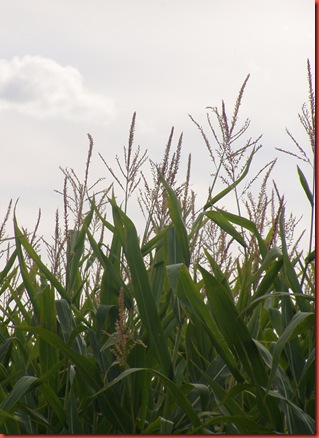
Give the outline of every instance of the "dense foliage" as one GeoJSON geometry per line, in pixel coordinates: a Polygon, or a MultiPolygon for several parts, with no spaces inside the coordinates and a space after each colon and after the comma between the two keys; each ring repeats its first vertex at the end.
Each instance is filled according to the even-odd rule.
{"type": "MultiPolygon", "coordinates": [[[[225,106],[209,109],[208,122],[212,141],[200,125],[192,119],[203,138],[215,170],[205,206],[196,211],[195,195],[190,188],[190,156],[184,183],[177,183],[183,136],[172,154],[174,130],[170,134],[162,163],[150,163],[153,181],[149,182],[142,169],[148,155],[134,148],[135,113],[132,120],[128,144],[124,151],[124,163],[117,157],[118,175],[101,156],[115,183],[102,190],[97,189],[100,180],[89,187],[88,180],[93,141],[89,135],[90,146],[83,183],[72,169],[62,169],[64,177],[62,226],[58,211],[53,243],[45,242],[49,263],[43,263],[40,254],[40,242],[36,230],[31,233],[21,228],[14,213],[14,238],[5,236],[5,225],[10,216],[10,205],[0,231],[2,261],[6,260],[0,275],[0,432],[10,434],[90,434],[283,433],[314,434],[315,345],[313,215],[308,254],[298,250],[299,239],[294,233],[297,220],[291,215],[286,217],[284,200],[275,183],[269,195],[268,180],[275,161],[267,164],[239,191],[250,174],[251,164],[259,148],[259,139],[238,145],[249,126],[249,119],[238,129],[238,113],[248,76],[239,92],[231,120],[227,116],[225,106]],[[144,236],[139,237],[135,225],[128,215],[129,200],[139,189],[139,205],[145,216],[144,236]],[[233,193],[238,211],[230,212],[220,206],[220,201],[233,193]],[[124,194],[122,207],[115,195],[116,184],[124,194]],[[262,178],[257,200],[250,189],[262,178]],[[226,187],[216,193],[217,180],[224,182],[226,187]],[[217,129],[211,120],[216,117],[217,129]]],[[[311,149],[314,154],[314,100],[309,63],[308,65],[309,99],[310,110],[305,105],[299,117],[309,137],[311,149]]],[[[314,194],[301,168],[297,167],[297,176],[314,212],[314,194]]],[[[288,131],[298,149],[297,157],[313,167],[313,161],[288,131]]]]}

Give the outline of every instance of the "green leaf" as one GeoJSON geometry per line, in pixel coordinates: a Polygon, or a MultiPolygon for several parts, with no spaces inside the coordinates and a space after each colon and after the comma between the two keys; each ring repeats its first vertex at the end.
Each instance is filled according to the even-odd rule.
{"type": "Polygon", "coordinates": [[[313,207],[314,204],[313,199],[313,195],[310,189],[307,181],[303,173],[297,164],[297,169],[300,181],[300,182],[311,205],[313,207]]]}
{"type": "Polygon", "coordinates": [[[95,389],[99,384],[100,378],[99,380],[98,369],[96,363],[86,357],[84,357],[71,349],[67,344],[63,342],[61,338],[56,334],[48,330],[41,327],[25,326],[20,326],[16,328],[26,331],[37,334],[39,337],[63,353],[69,358],[70,358],[77,368],[79,373],[88,386],[95,389]]]}
{"type": "MultiPolygon", "coordinates": [[[[17,244],[17,250],[22,245],[30,257],[36,264],[41,272],[43,273],[46,278],[56,289],[62,297],[68,301],[70,301],[70,299],[64,288],[61,284],[45,265],[43,263],[40,258],[35,251],[21,231],[18,226],[15,217],[14,219],[14,223],[16,240],[17,244]]],[[[28,279],[27,280],[27,284],[29,284],[28,279]]],[[[21,250],[20,253],[21,255],[21,250]]]]}
{"type": "Polygon", "coordinates": [[[315,422],[313,418],[290,400],[294,396],[291,393],[291,398],[289,398],[272,389],[269,393],[269,397],[272,398],[274,402],[278,399],[284,404],[284,408],[286,424],[288,434],[296,434],[300,435],[309,434],[315,434],[315,422]]]}
{"type": "MultiPolygon", "coordinates": [[[[39,297],[40,311],[40,326],[51,331],[55,333],[56,331],[56,319],[54,297],[54,289],[47,284],[41,292],[39,297]]],[[[47,372],[51,368],[58,362],[58,350],[53,346],[49,344],[41,338],[39,340],[39,360],[42,372],[43,373],[47,372]]],[[[55,390],[56,388],[56,380],[55,376],[51,376],[50,383],[55,390]]]]}
{"type": "Polygon", "coordinates": [[[58,319],[59,320],[61,333],[64,341],[66,343],[68,342],[72,331],[72,314],[71,309],[69,304],[66,300],[62,299],[58,300],[56,300],[55,303],[58,319]]]}
{"type": "MultiPolygon", "coordinates": [[[[227,416],[219,415],[221,416],[216,416],[202,423],[202,429],[212,425],[221,425],[225,424],[234,425],[237,427],[245,428],[246,433],[262,434],[268,434],[272,432],[271,428],[260,425],[254,421],[246,417],[240,416],[227,416]]],[[[197,434],[200,430],[195,429],[193,433],[197,434]]]]}
{"type": "Polygon", "coordinates": [[[152,251],[153,249],[162,244],[163,237],[167,235],[168,230],[171,226],[170,224],[169,226],[164,228],[163,230],[159,232],[151,239],[145,244],[142,246],[141,250],[143,257],[144,257],[152,251]]]}
{"type": "MultiPolygon", "coordinates": [[[[0,425],[1,425],[7,421],[5,420],[13,420],[16,425],[18,425],[19,418],[17,418],[17,416],[13,414],[11,414],[4,410],[0,408],[0,416],[3,418],[0,418],[0,425]]],[[[0,432],[7,432],[9,431],[5,430],[0,429],[0,432]]],[[[18,426],[17,427],[16,432],[18,429],[18,433],[20,433],[18,426]]],[[[13,434],[13,431],[12,432],[13,434]]]]}
{"type": "MultiPolygon", "coordinates": [[[[34,314],[32,315],[26,308],[25,303],[22,302],[22,300],[19,295],[21,295],[20,289],[24,289],[24,283],[22,282],[18,288],[14,289],[13,289],[9,286],[10,280],[7,286],[10,290],[11,295],[12,299],[19,310],[23,316],[26,322],[29,324],[31,323],[32,316],[34,316],[34,314]]],[[[7,316],[10,318],[12,317],[12,313],[9,315],[7,312],[7,316]]],[[[5,310],[3,309],[3,310],[5,314],[5,310]]]]}
{"type": "Polygon", "coordinates": [[[111,323],[115,323],[116,318],[118,315],[118,311],[116,306],[112,305],[104,305],[100,304],[97,309],[96,314],[96,325],[97,333],[101,333],[103,331],[101,330],[109,331],[109,327],[111,323]]]}
{"type": "Polygon", "coordinates": [[[315,371],[316,361],[315,348],[313,348],[310,353],[305,359],[304,367],[301,374],[300,379],[297,386],[305,389],[305,391],[309,391],[310,393],[311,394],[315,385],[315,371]]]}
{"type": "Polygon", "coordinates": [[[43,383],[40,387],[40,389],[45,399],[45,402],[51,407],[53,411],[56,415],[61,425],[63,425],[67,419],[65,411],[63,405],[59,399],[57,395],[55,390],[48,384],[47,383],[43,383]]]}
{"type": "Polygon", "coordinates": [[[248,382],[258,385],[256,392],[256,403],[260,410],[264,406],[265,415],[268,421],[275,427],[279,426],[281,421],[280,412],[278,406],[271,403],[269,399],[264,396],[264,390],[268,381],[268,377],[265,364],[252,337],[243,319],[241,318],[234,302],[225,289],[214,277],[203,268],[199,267],[201,273],[206,287],[207,296],[219,327],[229,347],[237,357],[245,369],[248,382]]]}
{"type": "Polygon", "coordinates": [[[0,273],[0,285],[1,285],[7,275],[14,263],[18,255],[18,251],[16,248],[11,255],[6,265],[2,271],[0,273]]]}
{"type": "Polygon", "coordinates": [[[89,198],[89,202],[90,202],[93,209],[96,214],[106,228],[113,233],[114,233],[114,226],[105,219],[101,214],[98,208],[95,203],[95,199],[89,198]]]}
{"type": "Polygon", "coordinates": [[[26,263],[23,255],[21,242],[26,241],[25,237],[19,229],[16,221],[14,218],[14,227],[15,231],[16,247],[18,255],[19,262],[21,275],[23,280],[23,284],[29,297],[33,307],[34,314],[38,321],[40,315],[39,303],[37,296],[37,288],[34,281],[27,269],[26,263]]]}
{"type": "Polygon", "coordinates": [[[271,372],[268,383],[267,388],[268,392],[270,388],[276,373],[277,367],[278,367],[281,354],[284,348],[288,342],[299,334],[302,334],[309,329],[314,328],[315,320],[315,314],[312,312],[297,312],[293,317],[276,343],[273,352],[273,360],[271,372]]]}
{"type": "Polygon", "coordinates": [[[173,377],[173,369],[169,351],[162,327],[149,281],[145,265],[144,265],[136,231],[134,224],[116,204],[114,200],[112,200],[113,215],[116,232],[119,234],[130,270],[132,281],[132,285],[134,292],[141,319],[150,336],[151,344],[154,349],[158,362],[161,366],[164,373],[168,376],[173,377]]]}
{"type": "Polygon", "coordinates": [[[290,413],[289,417],[290,421],[288,432],[290,434],[300,435],[311,434],[315,434],[316,428],[316,424],[314,419],[308,414],[299,407],[294,404],[290,404],[288,407],[290,413]]]}
{"type": "Polygon", "coordinates": [[[200,426],[200,420],[197,414],[192,407],[190,403],[184,395],[180,388],[171,380],[167,377],[161,373],[153,369],[147,368],[131,368],[123,372],[116,378],[112,380],[109,384],[104,387],[93,396],[96,396],[110,389],[114,385],[128,376],[132,374],[140,372],[144,372],[154,376],[158,377],[169,390],[173,397],[173,398],[178,404],[185,412],[189,418],[194,427],[200,426]]]}
{"type": "Polygon", "coordinates": [[[77,408],[77,399],[76,395],[74,391],[73,385],[71,385],[69,392],[66,397],[65,403],[66,407],[65,409],[66,411],[68,423],[68,433],[73,435],[75,434],[79,434],[83,433],[83,431],[81,427],[81,423],[79,415],[77,408]]]}
{"type": "Polygon", "coordinates": [[[185,265],[180,265],[180,271],[177,292],[177,296],[188,306],[205,328],[214,346],[234,376],[239,381],[243,381],[243,378],[233,357],[228,348],[224,338],[221,333],[207,305],[206,305],[195,284],[191,278],[187,268],[185,265]]]}
{"type": "Polygon", "coordinates": [[[165,258],[166,254],[165,253],[165,248],[163,244],[159,244],[156,250],[154,258],[150,268],[150,284],[152,292],[156,305],[159,306],[160,301],[163,294],[163,290],[165,281],[165,258]]]}
{"type": "MultiPolygon", "coordinates": [[[[119,290],[122,288],[124,291],[125,303],[128,309],[132,308],[133,304],[133,300],[127,286],[124,282],[120,275],[119,258],[120,250],[117,250],[118,257],[112,252],[109,257],[105,256],[99,244],[95,240],[93,236],[87,228],[87,234],[92,250],[104,269],[101,285],[100,303],[104,305],[118,305],[119,290]]],[[[120,241],[118,235],[113,237],[112,244],[113,249],[113,244],[117,246],[117,243],[120,241]]]]}
{"type": "Polygon", "coordinates": [[[314,250],[310,253],[309,253],[305,260],[307,264],[310,263],[315,260],[315,250],[314,250]]]}
{"type": "Polygon", "coordinates": [[[227,220],[244,228],[251,232],[256,238],[258,243],[260,252],[263,258],[265,258],[267,253],[267,246],[266,244],[259,233],[255,223],[248,219],[228,212],[224,210],[217,208],[216,209],[217,211],[223,214],[223,215],[227,220]]]}
{"type": "Polygon", "coordinates": [[[80,262],[83,255],[86,234],[86,230],[88,227],[93,215],[93,208],[84,220],[83,226],[80,231],[76,230],[69,230],[69,238],[67,250],[66,282],[66,289],[69,296],[72,297],[72,301],[75,301],[75,297],[78,291],[77,284],[81,283],[80,268],[80,262]]]}
{"type": "MultiPolygon", "coordinates": [[[[175,254],[179,254],[179,258],[175,259],[175,263],[181,262],[188,266],[190,265],[190,256],[189,243],[186,228],[182,216],[182,211],[176,195],[173,190],[165,180],[162,174],[159,172],[160,178],[167,192],[168,198],[168,205],[170,216],[174,225],[174,235],[170,238],[174,237],[173,242],[175,247],[173,252],[175,254]]],[[[173,230],[171,227],[169,231],[173,230]]],[[[171,264],[172,260],[168,263],[171,264]]]]}
{"type": "MultiPolygon", "coordinates": [[[[226,416],[234,416],[248,419],[248,413],[243,410],[240,404],[232,394],[229,395],[229,391],[227,391],[217,382],[217,378],[209,373],[202,370],[200,370],[202,377],[202,379],[210,385],[212,389],[212,393],[218,406],[218,410],[222,412],[226,416]]],[[[238,425],[238,429],[240,433],[248,433],[254,431],[254,428],[248,427],[243,426],[245,425],[238,425]]],[[[235,386],[241,387],[246,386],[252,387],[252,385],[243,384],[239,384],[235,386]]]]}
{"type": "MultiPolygon", "coordinates": [[[[144,429],[146,421],[149,421],[149,406],[153,399],[152,394],[151,381],[147,373],[137,373],[132,375],[128,378],[132,391],[134,415],[136,419],[138,418],[139,427],[140,431],[144,429]]],[[[147,352],[144,345],[136,343],[129,354],[127,360],[129,368],[147,368],[147,352]]]]}
{"type": "Polygon", "coordinates": [[[242,363],[248,376],[252,378],[252,382],[265,387],[268,380],[264,365],[261,359],[258,351],[252,339],[248,329],[243,320],[240,316],[234,302],[229,295],[222,284],[218,283],[216,279],[202,267],[199,268],[204,280],[208,299],[214,312],[215,317],[219,327],[229,347],[242,363]]]}
{"type": "Polygon", "coordinates": [[[241,176],[233,183],[205,204],[204,209],[205,210],[206,210],[212,206],[230,192],[247,176],[252,159],[255,153],[255,148],[254,148],[246,164],[246,166],[241,176]]]}
{"type": "Polygon", "coordinates": [[[238,242],[244,247],[246,247],[246,244],[242,235],[237,232],[237,231],[226,218],[220,211],[209,211],[205,213],[207,217],[212,220],[225,231],[238,242]]]}
{"type": "Polygon", "coordinates": [[[255,300],[269,292],[269,291],[273,286],[273,284],[279,273],[281,269],[283,264],[282,259],[280,259],[272,264],[268,269],[266,273],[258,286],[256,291],[253,296],[254,301],[255,300]]]}
{"type": "Polygon", "coordinates": [[[282,244],[282,249],[284,269],[288,283],[292,290],[296,295],[296,300],[299,307],[301,311],[306,312],[310,310],[308,303],[300,298],[297,294],[303,293],[302,289],[299,283],[297,275],[291,262],[287,251],[287,247],[285,235],[284,219],[284,215],[285,211],[283,207],[280,217],[280,233],[282,244]]]}
{"type": "MultiPolygon", "coordinates": [[[[0,409],[9,412],[11,412],[15,406],[19,401],[31,388],[36,383],[38,379],[33,376],[22,376],[15,385],[8,395],[8,396],[0,405],[0,409]]],[[[0,424],[2,424],[4,420],[0,420],[0,424]]]]}
{"type": "Polygon", "coordinates": [[[173,433],[174,425],[175,424],[171,421],[159,416],[150,424],[143,430],[143,434],[151,435],[152,434],[162,434],[166,435],[171,434],[173,433]]]}
{"type": "Polygon", "coordinates": [[[131,296],[128,292],[126,287],[123,287],[123,283],[121,276],[121,254],[122,248],[121,241],[118,235],[115,231],[113,226],[113,235],[110,249],[108,258],[103,255],[105,263],[105,268],[102,279],[101,288],[100,299],[100,303],[105,305],[112,304],[118,305],[119,288],[121,288],[124,290],[125,302],[127,307],[130,308],[134,305],[133,304],[131,296]]]}
{"type": "Polygon", "coordinates": [[[185,385],[184,384],[183,389],[184,391],[189,389],[187,388],[189,388],[198,393],[198,394],[200,398],[201,406],[201,411],[205,411],[209,409],[209,403],[210,389],[208,386],[201,383],[189,383],[185,385]]]}
{"type": "Polygon", "coordinates": [[[232,292],[229,285],[228,281],[226,277],[223,273],[218,264],[212,255],[205,249],[204,248],[204,252],[211,267],[214,275],[217,280],[222,284],[224,285],[230,296],[232,296],[232,292]]]}

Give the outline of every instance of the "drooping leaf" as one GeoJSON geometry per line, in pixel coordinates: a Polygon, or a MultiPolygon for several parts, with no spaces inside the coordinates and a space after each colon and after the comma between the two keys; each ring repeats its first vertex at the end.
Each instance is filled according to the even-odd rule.
{"type": "Polygon", "coordinates": [[[216,208],[217,211],[223,214],[223,215],[227,220],[244,228],[251,232],[256,238],[258,243],[259,248],[262,258],[266,257],[267,251],[267,246],[259,232],[254,222],[242,216],[239,216],[221,209],[216,208]]]}
{"type": "Polygon", "coordinates": [[[244,247],[246,247],[246,244],[243,237],[232,225],[220,211],[207,211],[206,214],[207,217],[212,220],[225,231],[238,242],[244,247]]]}
{"type": "Polygon", "coordinates": [[[197,414],[192,407],[190,403],[184,395],[182,391],[177,386],[174,382],[164,375],[156,370],[148,368],[132,368],[124,371],[116,378],[94,395],[96,396],[110,389],[111,387],[127,377],[132,374],[141,372],[150,374],[150,375],[158,377],[162,382],[168,388],[172,395],[174,399],[186,413],[194,427],[200,426],[200,420],[197,414]]]}

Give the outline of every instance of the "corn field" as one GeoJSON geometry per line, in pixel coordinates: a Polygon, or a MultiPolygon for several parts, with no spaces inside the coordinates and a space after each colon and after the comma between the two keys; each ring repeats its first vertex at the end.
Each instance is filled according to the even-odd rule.
{"type": "MultiPolygon", "coordinates": [[[[257,175],[251,175],[251,165],[260,148],[259,139],[243,141],[250,121],[238,127],[239,110],[248,80],[248,75],[240,89],[231,118],[227,115],[226,106],[208,108],[207,129],[190,117],[212,163],[213,175],[208,187],[206,204],[197,208],[196,195],[191,189],[191,155],[181,183],[179,167],[182,150],[182,135],[174,148],[174,128],[170,134],[161,163],[154,163],[134,142],[136,114],[132,118],[128,142],[114,167],[100,154],[111,182],[105,189],[101,178],[89,185],[89,173],[93,150],[93,138],[89,135],[89,151],[82,180],[72,169],[61,169],[64,181],[60,194],[63,204],[62,213],[57,210],[54,234],[51,243],[37,235],[38,223],[31,232],[21,227],[12,202],[8,207],[0,228],[0,259],[3,265],[0,272],[0,434],[315,434],[315,253],[313,240],[314,212],[314,184],[306,179],[300,164],[293,173],[309,203],[310,238],[306,254],[299,248],[302,237],[295,234],[298,218],[288,213],[289,207],[270,176],[276,160],[264,164],[257,175]],[[134,194],[145,217],[145,226],[141,236],[128,212],[134,194]],[[231,212],[222,207],[221,201],[234,195],[236,210],[231,212]],[[14,235],[7,235],[6,226],[13,219],[14,235]],[[151,178],[142,170],[147,162],[151,178]],[[225,188],[216,192],[218,180],[225,188]],[[48,263],[41,260],[44,247],[48,263]],[[257,186],[257,200],[251,189],[257,186]]],[[[278,151],[292,155],[314,173],[315,129],[315,105],[310,66],[308,61],[309,99],[298,116],[310,141],[302,147],[289,130],[294,149],[278,151]]]]}

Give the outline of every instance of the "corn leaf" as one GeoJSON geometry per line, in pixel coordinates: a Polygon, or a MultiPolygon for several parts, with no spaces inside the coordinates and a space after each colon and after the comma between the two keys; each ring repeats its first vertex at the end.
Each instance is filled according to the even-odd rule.
{"type": "Polygon", "coordinates": [[[273,353],[273,360],[271,372],[268,383],[267,387],[267,391],[269,391],[275,375],[277,368],[279,364],[280,357],[283,350],[286,345],[290,340],[310,329],[314,328],[315,320],[315,314],[312,312],[298,312],[293,317],[276,343],[273,353]]]}
{"type": "Polygon", "coordinates": [[[238,381],[242,381],[243,378],[232,355],[229,350],[227,344],[218,327],[208,307],[197,289],[195,284],[191,278],[187,268],[185,265],[179,265],[180,270],[177,291],[177,295],[194,313],[205,328],[214,346],[234,376],[238,381]]]}
{"type": "Polygon", "coordinates": [[[230,192],[247,176],[251,162],[255,153],[255,148],[254,148],[247,162],[243,172],[239,178],[216,196],[205,204],[204,209],[205,210],[206,210],[212,206],[218,201],[228,194],[230,192]]]}
{"type": "Polygon", "coordinates": [[[151,376],[155,376],[159,378],[162,382],[168,388],[172,395],[174,399],[185,412],[189,418],[191,422],[194,427],[200,426],[200,420],[197,414],[192,407],[190,403],[184,395],[180,388],[171,380],[167,377],[161,373],[153,369],[147,368],[131,368],[121,373],[120,375],[94,395],[95,396],[104,392],[110,389],[111,387],[127,377],[132,374],[141,372],[150,374],[151,376]]]}
{"type": "Polygon", "coordinates": [[[173,433],[174,423],[171,421],[159,416],[150,424],[143,430],[143,434],[147,434],[148,435],[157,433],[158,434],[162,434],[167,435],[173,433]]]}
{"type": "Polygon", "coordinates": [[[229,347],[242,363],[248,376],[252,377],[252,382],[260,385],[265,386],[268,380],[266,372],[258,351],[244,322],[240,316],[238,311],[234,303],[222,285],[210,274],[204,268],[199,267],[204,280],[207,292],[207,296],[212,308],[219,327],[229,347]]]}
{"type": "Polygon", "coordinates": [[[81,376],[86,383],[88,387],[95,388],[99,383],[98,369],[95,362],[86,357],[84,357],[78,353],[74,351],[56,334],[48,330],[41,327],[25,326],[19,326],[18,328],[22,330],[37,334],[41,338],[54,347],[66,355],[76,366],[81,376]]]}
{"type": "MultiPolygon", "coordinates": [[[[172,220],[174,227],[169,230],[172,234],[170,238],[173,247],[169,246],[175,256],[175,263],[181,262],[188,266],[190,265],[190,257],[189,242],[185,225],[182,217],[182,213],[181,208],[176,195],[173,190],[165,180],[162,174],[159,172],[160,178],[167,192],[168,198],[168,205],[170,216],[172,220]],[[176,260],[176,256],[178,257],[176,260]]],[[[170,260],[169,264],[172,262],[170,260]]]]}
{"type": "Polygon", "coordinates": [[[259,232],[255,224],[255,223],[248,219],[234,214],[218,208],[216,208],[217,211],[223,214],[224,217],[229,221],[242,227],[246,229],[252,233],[256,238],[258,242],[259,248],[260,251],[263,258],[265,258],[267,253],[267,246],[259,232]]]}
{"type": "MultiPolygon", "coordinates": [[[[10,392],[8,396],[0,405],[0,409],[4,411],[11,412],[19,401],[31,388],[36,383],[38,379],[33,376],[22,376],[18,381],[10,392]]],[[[0,425],[4,421],[0,419],[0,425]]]]}
{"type": "Polygon", "coordinates": [[[232,225],[220,211],[209,211],[205,213],[207,217],[212,220],[225,231],[238,242],[244,247],[246,247],[246,244],[243,237],[242,236],[232,225]]]}
{"type": "MultiPolygon", "coordinates": [[[[223,424],[229,425],[233,425],[240,428],[245,428],[246,432],[243,433],[266,434],[268,434],[273,432],[270,427],[261,426],[253,420],[246,417],[240,416],[227,416],[221,415],[219,416],[214,416],[214,418],[208,420],[202,423],[202,428],[204,428],[215,424],[218,425],[223,424]]],[[[197,433],[200,431],[196,428],[193,433],[197,433]]]]}
{"type": "Polygon", "coordinates": [[[42,383],[40,386],[40,390],[42,393],[46,402],[52,409],[60,423],[62,425],[66,422],[67,418],[66,413],[64,407],[56,393],[56,392],[52,386],[47,383],[42,383]]]}
{"type": "MultiPolygon", "coordinates": [[[[40,306],[40,326],[54,333],[56,332],[56,318],[54,300],[54,290],[48,285],[46,285],[40,294],[39,300],[40,306]]],[[[41,368],[43,374],[49,370],[53,366],[58,362],[58,350],[53,346],[49,344],[41,338],[39,340],[39,360],[41,368]]],[[[56,380],[53,375],[50,382],[53,389],[56,389],[56,380]]]]}
{"type": "Polygon", "coordinates": [[[313,195],[310,189],[307,181],[303,173],[297,164],[298,177],[299,175],[300,182],[311,205],[313,208],[314,203],[313,199],[313,195]]]}
{"type": "Polygon", "coordinates": [[[284,215],[285,211],[283,207],[279,222],[280,224],[280,233],[282,245],[283,262],[284,266],[283,267],[286,277],[288,283],[292,290],[296,295],[296,300],[299,307],[302,312],[306,312],[310,310],[307,302],[299,297],[297,294],[302,294],[303,292],[296,273],[287,251],[287,247],[285,234],[284,219],[284,215]]]}
{"type": "Polygon", "coordinates": [[[2,271],[0,273],[0,283],[1,285],[10,270],[12,267],[18,255],[18,251],[16,248],[11,255],[6,265],[2,271]]]}
{"type": "MultiPolygon", "coordinates": [[[[51,282],[51,283],[56,289],[62,297],[68,301],[70,301],[70,299],[64,288],[58,280],[44,264],[41,259],[37,254],[26,238],[18,227],[16,219],[14,219],[15,235],[16,235],[17,249],[23,246],[26,251],[30,257],[36,264],[41,272],[43,273],[47,280],[51,282]]],[[[27,282],[28,285],[28,279],[27,282]]],[[[21,250],[20,253],[21,255],[21,250]]]]}
{"type": "MultiPolygon", "coordinates": [[[[121,277],[118,264],[117,256],[113,252],[108,258],[103,252],[100,246],[96,241],[88,229],[86,231],[92,250],[104,269],[101,285],[100,303],[103,305],[113,305],[117,306],[118,304],[119,289],[123,288],[124,292],[126,308],[132,308],[133,304],[132,298],[127,286],[121,277]]],[[[116,241],[116,246],[118,241],[118,235],[115,240],[113,237],[112,244],[116,241]]]]}
{"type": "Polygon", "coordinates": [[[35,317],[39,320],[40,314],[39,304],[37,296],[37,288],[34,281],[27,269],[27,268],[22,250],[21,239],[24,238],[15,221],[15,231],[16,245],[18,256],[21,274],[26,292],[27,292],[33,307],[35,317]]]}
{"type": "Polygon", "coordinates": [[[115,228],[118,233],[121,240],[130,270],[134,292],[141,319],[150,336],[152,347],[156,353],[157,359],[165,375],[172,377],[172,365],[168,348],[157,310],[155,302],[150,285],[147,272],[143,261],[141,252],[138,241],[137,233],[134,225],[130,219],[119,209],[114,200],[112,200],[113,213],[115,228]]]}

